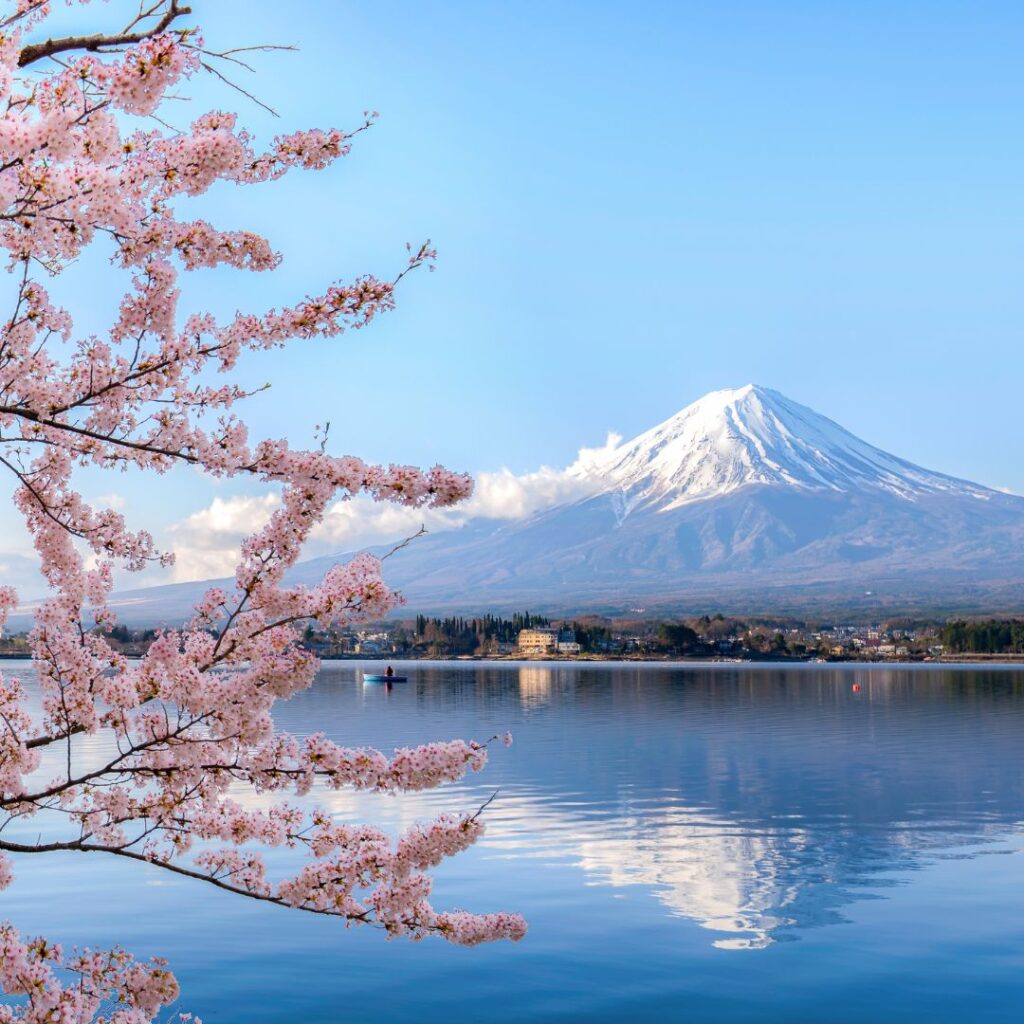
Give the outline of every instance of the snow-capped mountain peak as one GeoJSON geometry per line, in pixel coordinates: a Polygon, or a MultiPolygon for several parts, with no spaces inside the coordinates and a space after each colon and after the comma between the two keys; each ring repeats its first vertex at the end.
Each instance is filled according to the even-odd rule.
{"type": "Polygon", "coordinates": [[[910,500],[923,493],[948,492],[985,499],[993,493],[982,487],[924,469],[867,444],[831,420],[769,388],[750,384],[742,387],[711,392],[658,425],[631,440],[599,451],[585,470],[620,495],[629,508],[654,505],[663,510],[723,495],[753,485],[795,488],[816,491],[883,491],[910,500]]]}
{"type": "MultiPolygon", "coordinates": [[[[749,386],[712,393],[628,442],[614,437],[601,449],[584,449],[570,471],[577,479],[576,497],[517,519],[473,519],[458,529],[438,530],[402,551],[388,566],[388,577],[418,612],[540,609],[562,613],[644,607],[680,609],[806,609],[816,616],[828,607],[914,610],[1022,606],[1024,596],[1024,499],[926,470],[865,443],[830,420],[768,388],[749,386]]],[[[183,622],[210,583],[196,582],[119,595],[113,603],[121,621],[139,625],[183,622]]],[[[343,553],[299,563],[288,578],[314,586],[331,566],[350,557],[343,553]]]]}

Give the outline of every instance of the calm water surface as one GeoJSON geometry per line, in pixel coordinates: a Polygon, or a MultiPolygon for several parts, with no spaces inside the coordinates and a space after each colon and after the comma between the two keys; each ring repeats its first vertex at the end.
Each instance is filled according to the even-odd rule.
{"type": "Polygon", "coordinates": [[[525,941],[467,950],[435,941],[386,943],[377,932],[245,901],[148,868],[73,855],[20,859],[0,916],[68,945],[123,945],[137,955],[166,955],[183,985],[182,1005],[212,1022],[391,1022],[444,1014],[491,1021],[1020,1021],[1024,1003],[1024,669],[687,666],[409,664],[410,682],[390,690],[360,685],[357,663],[326,666],[313,689],[279,707],[279,726],[300,733],[322,730],[340,742],[383,747],[513,730],[515,746],[496,750],[485,773],[433,793],[396,797],[327,793],[323,800],[341,820],[372,820],[392,830],[441,811],[475,808],[497,788],[486,839],[436,872],[435,906],[521,910],[531,922],[525,941]]]}

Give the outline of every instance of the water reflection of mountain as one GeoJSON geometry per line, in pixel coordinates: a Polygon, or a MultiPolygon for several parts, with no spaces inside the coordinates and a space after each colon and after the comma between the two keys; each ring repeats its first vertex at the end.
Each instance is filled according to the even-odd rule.
{"type": "MultiPolygon", "coordinates": [[[[716,934],[715,945],[725,948],[757,948],[839,920],[850,901],[877,894],[896,877],[944,851],[1024,833],[1024,767],[1019,756],[1024,726],[1024,672],[964,670],[874,670],[857,675],[862,692],[852,694],[850,671],[797,668],[755,670],[726,667],[684,669],[534,666],[417,667],[409,689],[384,699],[351,686],[352,669],[327,669],[318,688],[294,701],[280,716],[293,728],[336,721],[332,732],[385,746],[443,736],[515,731],[514,756],[498,756],[473,787],[499,786],[505,794],[492,809],[488,844],[535,869],[538,858],[571,858],[593,883],[650,886],[669,912],[698,922],[716,934]]],[[[400,800],[394,811],[405,818],[461,803],[451,791],[400,800]]],[[[337,807],[353,814],[377,811],[347,797],[337,807]]]]}
{"type": "MultiPolygon", "coordinates": [[[[965,847],[1024,837],[1024,763],[1019,759],[1024,726],[1024,671],[876,670],[865,672],[802,669],[694,669],[580,668],[533,664],[520,667],[410,666],[411,683],[391,690],[358,686],[352,665],[328,667],[313,689],[280,706],[279,724],[303,734],[322,729],[342,741],[390,746],[461,735],[482,737],[512,729],[517,742],[464,785],[393,800],[344,792],[323,797],[340,816],[381,821],[394,828],[437,811],[475,807],[498,787],[502,797],[488,809],[487,850],[503,857],[501,870],[534,871],[551,861],[575,863],[589,884],[648,887],[669,913],[702,925],[719,948],[758,948],[843,919],[844,908],[859,899],[877,895],[935,856],[956,855],[965,847]]],[[[85,766],[103,757],[103,742],[86,736],[78,744],[85,766]]]]}

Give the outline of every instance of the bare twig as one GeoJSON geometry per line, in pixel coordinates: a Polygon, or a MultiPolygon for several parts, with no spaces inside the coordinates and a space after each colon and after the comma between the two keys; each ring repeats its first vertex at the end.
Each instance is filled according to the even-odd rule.
{"type": "Polygon", "coordinates": [[[381,561],[385,560],[400,550],[404,548],[420,537],[425,535],[429,532],[423,524],[415,534],[409,536],[394,547],[383,556],[382,555],[381,561]]]}
{"type": "Polygon", "coordinates": [[[474,821],[478,819],[492,802],[496,799],[500,791],[496,789],[491,795],[477,810],[469,819],[470,821],[474,821]]]}
{"type": "Polygon", "coordinates": [[[204,61],[201,66],[206,71],[212,74],[231,88],[234,89],[254,103],[275,117],[280,116],[276,110],[253,94],[226,76],[210,64],[204,61]]]}

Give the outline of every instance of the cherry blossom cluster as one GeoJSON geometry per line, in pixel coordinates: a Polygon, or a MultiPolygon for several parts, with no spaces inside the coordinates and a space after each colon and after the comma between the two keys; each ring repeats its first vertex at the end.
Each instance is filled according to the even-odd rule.
{"type": "MultiPolygon", "coordinates": [[[[261,148],[229,112],[209,111],[176,133],[155,116],[170,91],[201,71],[209,55],[179,0],[150,0],[120,32],[61,38],[46,30],[50,6],[41,0],[0,0],[0,248],[7,251],[13,303],[0,329],[0,465],[16,482],[15,501],[32,537],[49,594],[38,608],[29,640],[42,707],[30,706],[20,680],[0,676],[0,891],[13,882],[18,857],[65,850],[108,852],[254,899],[381,928],[390,936],[434,936],[462,944],[523,937],[526,924],[516,915],[434,910],[427,871],[475,842],[483,832],[482,813],[441,816],[394,839],[371,827],[343,824],[304,803],[317,786],[386,792],[416,791],[456,781],[485,766],[488,744],[456,739],[392,752],[341,746],[322,735],[296,737],[274,729],[273,706],[311,684],[319,664],[298,642],[307,623],[345,623],[383,616],[402,599],[385,582],[382,561],[365,554],[333,567],[313,587],[289,584],[288,575],[331,502],[360,494],[413,507],[452,505],[471,494],[470,478],[442,467],[381,466],[325,450],[295,450],[284,439],[253,439],[236,409],[250,394],[231,379],[240,357],[297,342],[335,339],[394,307],[398,282],[436,257],[429,243],[411,250],[396,274],[322,284],[282,308],[240,312],[225,321],[181,306],[180,274],[215,267],[269,273],[281,260],[267,238],[187,217],[188,201],[220,182],[257,186],[296,171],[323,170],[345,156],[375,115],[366,115],[354,130],[315,129],[283,135],[261,148]],[[162,631],[143,658],[127,660],[106,639],[117,619],[108,604],[116,565],[132,571],[174,558],[117,511],[93,508],[74,487],[74,474],[83,467],[143,469],[161,474],[182,466],[280,488],[281,503],[266,525],[245,539],[232,585],[207,591],[188,625],[162,631]],[[41,283],[92,248],[103,249],[129,279],[109,332],[84,338],[41,283]],[[292,877],[271,878],[260,849],[284,846],[303,858],[292,877]],[[39,820],[39,841],[19,844],[1,828],[14,817],[39,820]],[[100,731],[111,736],[113,754],[99,766],[81,745],[100,731]],[[240,786],[262,796],[260,810],[241,807],[234,795],[240,786]]],[[[24,941],[10,925],[0,927],[0,986],[14,1001],[0,1006],[0,1020],[147,1022],[177,997],[177,983],[163,964],[140,965],[121,951],[68,956],[42,939],[24,941]]],[[[0,627],[19,602],[12,589],[0,586],[0,627]]]]}
{"type": "Polygon", "coordinates": [[[320,816],[311,835],[301,837],[317,858],[294,878],[280,884],[276,896],[294,907],[345,917],[352,922],[372,918],[384,926],[390,937],[407,936],[417,940],[434,933],[458,944],[471,945],[500,938],[518,940],[527,931],[521,916],[504,914],[476,915],[465,912],[437,913],[428,901],[432,883],[423,871],[472,845],[485,831],[479,815],[443,815],[427,826],[414,826],[398,842],[394,849],[384,832],[365,826],[338,825],[320,816]]]}
{"type": "Polygon", "coordinates": [[[186,50],[172,35],[162,35],[144,41],[135,47],[119,62],[104,64],[97,60],[82,60],[75,71],[82,79],[92,81],[113,107],[137,115],[151,115],[159,105],[164,95],[182,76],[198,69],[200,62],[196,50],[186,50]]]}
{"type": "MultiPolygon", "coordinates": [[[[163,961],[153,960],[148,965],[137,962],[121,950],[98,952],[88,950],[66,958],[60,946],[51,944],[41,937],[25,941],[8,925],[0,925],[0,987],[18,1001],[0,1006],[0,1021],[22,1024],[47,1024],[96,1020],[98,1024],[146,1024],[178,997],[178,984],[163,961]]],[[[192,1024],[203,1024],[198,1018],[191,1017],[192,1024]]]]}
{"type": "MultiPolygon", "coordinates": [[[[39,767],[40,753],[27,747],[22,737],[31,733],[33,723],[25,708],[25,693],[19,682],[0,677],[0,715],[7,726],[0,736],[0,791],[17,797],[25,793],[26,786],[24,777],[39,767]]],[[[9,869],[0,872],[0,888],[6,888],[5,879],[9,880],[9,869]]]]}

